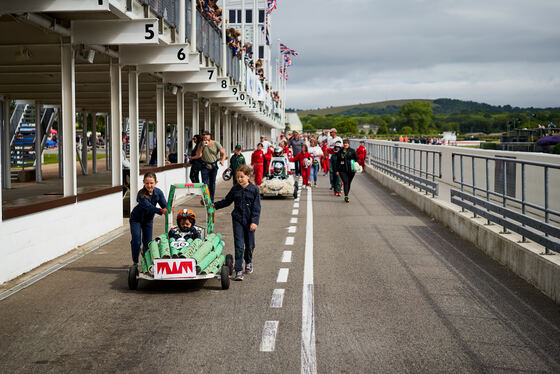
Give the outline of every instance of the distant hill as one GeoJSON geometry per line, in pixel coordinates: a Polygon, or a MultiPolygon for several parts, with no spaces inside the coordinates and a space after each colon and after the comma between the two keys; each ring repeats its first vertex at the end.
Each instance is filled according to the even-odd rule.
{"type": "Polygon", "coordinates": [[[424,101],[430,103],[435,114],[479,113],[497,114],[500,113],[519,113],[529,111],[538,111],[547,110],[557,112],[560,108],[525,108],[513,107],[509,105],[498,106],[470,101],[466,101],[454,99],[441,98],[435,100],[421,99],[399,100],[387,101],[365,104],[351,105],[311,110],[306,110],[296,111],[300,115],[345,115],[350,116],[364,114],[375,115],[392,114],[397,113],[404,104],[416,101],[424,101]]]}

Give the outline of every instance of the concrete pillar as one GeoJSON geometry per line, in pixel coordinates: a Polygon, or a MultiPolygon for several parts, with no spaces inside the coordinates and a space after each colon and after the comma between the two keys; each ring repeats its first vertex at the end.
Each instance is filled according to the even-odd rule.
{"type": "Polygon", "coordinates": [[[110,117],[107,113],[105,116],[105,151],[106,159],[105,157],[106,169],[107,171],[111,170],[111,166],[110,161],[111,160],[110,155],[110,144],[109,142],[111,130],[110,131],[110,126],[111,120],[110,122],[110,117]]]}
{"type": "Polygon", "coordinates": [[[187,17],[186,8],[186,1],[191,1],[189,0],[179,0],[178,8],[179,16],[178,32],[179,34],[179,43],[184,43],[186,38],[186,15],[187,17]]]}
{"type": "Polygon", "coordinates": [[[2,174],[2,187],[7,189],[11,188],[10,161],[10,100],[6,97],[4,97],[3,106],[3,111],[2,115],[3,119],[2,124],[2,150],[1,154],[2,174]]]}
{"type": "Polygon", "coordinates": [[[184,98],[185,94],[182,88],[177,92],[177,163],[183,163],[184,159],[185,147],[185,132],[184,109],[184,98]]]}
{"type": "Polygon", "coordinates": [[[197,51],[196,46],[197,42],[196,27],[197,1],[195,0],[187,0],[191,2],[191,13],[190,28],[191,26],[190,39],[189,41],[191,52],[195,53],[197,51]]]}
{"type": "Polygon", "coordinates": [[[36,122],[35,131],[35,153],[36,157],[35,166],[35,170],[36,182],[42,182],[42,140],[43,136],[41,122],[41,111],[42,105],[36,101],[35,104],[35,124],[36,122]]]}
{"type": "Polygon", "coordinates": [[[70,196],[77,195],[77,170],[74,151],[76,148],[75,135],[75,65],[74,52],[71,44],[63,44],[61,47],[61,85],[62,97],[61,101],[62,105],[61,127],[63,130],[62,139],[63,149],[66,150],[63,154],[63,193],[65,197],[70,196]]]}
{"type": "Polygon", "coordinates": [[[204,130],[212,131],[211,130],[211,125],[210,127],[211,121],[211,104],[209,103],[206,104],[208,105],[204,105],[204,130]]]}
{"type": "Polygon", "coordinates": [[[199,108],[199,98],[195,97],[192,102],[192,135],[191,137],[195,135],[200,133],[199,116],[200,115],[199,108]]]}
{"type": "Polygon", "coordinates": [[[111,155],[112,186],[119,186],[123,184],[122,175],[122,102],[121,79],[121,69],[117,60],[111,59],[110,70],[111,98],[111,112],[110,116],[111,120],[111,126],[110,139],[111,147],[110,151],[111,155]]]}
{"type": "Polygon", "coordinates": [[[222,124],[221,120],[222,116],[221,109],[218,105],[216,108],[216,113],[214,121],[214,125],[215,131],[214,129],[215,134],[213,134],[213,138],[221,144],[223,145],[223,139],[221,139],[222,131],[222,124]]]}
{"type": "Polygon", "coordinates": [[[88,128],[87,121],[88,114],[85,110],[82,113],[83,120],[82,131],[82,150],[81,155],[83,167],[82,174],[84,175],[88,175],[88,164],[87,160],[88,156],[87,145],[87,132],[88,128]]]}
{"type": "Polygon", "coordinates": [[[233,116],[233,130],[232,134],[233,138],[233,147],[235,147],[238,143],[239,145],[239,138],[238,119],[238,113],[234,113],[233,116]]]}
{"type": "Polygon", "coordinates": [[[92,174],[96,174],[97,172],[97,137],[96,132],[97,125],[98,113],[96,113],[92,115],[92,122],[93,120],[92,127],[92,174]]]}
{"type": "Polygon", "coordinates": [[[165,165],[166,143],[165,135],[166,131],[165,120],[165,88],[162,84],[158,84],[156,90],[156,104],[157,108],[156,123],[156,136],[157,158],[157,166],[161,167],[165,165]]]}
{"type": "Polygon", "coordinates": [[[129,117],[130,155],[130,212],[137,205],[136,201],[137,193],[140,189],[139,170],[139,151],[138,147],[139,129],[138,98],[138,72],[130,70],[128,74],[128,87],[129,117]]]}

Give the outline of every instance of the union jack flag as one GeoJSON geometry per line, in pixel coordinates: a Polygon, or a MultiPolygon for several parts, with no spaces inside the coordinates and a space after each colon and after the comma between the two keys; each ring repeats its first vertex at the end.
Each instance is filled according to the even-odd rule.
{"type": "Polygon", "coordinates": [[[287,55],[298,56],[298,52],[297,52],[294,50],[289,48],[285,45],[282,43],[280,43],[280,51],[282,55],[287,55]]]}
{"type": "Polygon", "coordinates": [[[277,0],[267,0],[267,7],[266,14],[270,14],[273,10],[277,8],[277,0]]]}
{"type": "Polygon", "coordinates": [[[266,44],[266,45],[270,45],[270,40],[269,25],[269,21],[267,16],[267,19],[265,23],[261,28],[262,33],[265,34],[266,44]]]}

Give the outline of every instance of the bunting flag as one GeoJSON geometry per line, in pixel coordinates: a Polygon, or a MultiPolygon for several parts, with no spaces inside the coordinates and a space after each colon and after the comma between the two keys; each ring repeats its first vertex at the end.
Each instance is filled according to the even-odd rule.
{"type": "Polygon", "coordinates": [[[277,0],[267,0],[267,7],[266,14],[270,14],[273,10],[277,8],[277,0]]]}
{"type": "Polygon", "coordinates": [[[294,50],[289,48],[285,45],[282,43],[280,43],[280,51],[282,55],[287,55],[298,56],[298,52],[297,52],[294,50]]]}

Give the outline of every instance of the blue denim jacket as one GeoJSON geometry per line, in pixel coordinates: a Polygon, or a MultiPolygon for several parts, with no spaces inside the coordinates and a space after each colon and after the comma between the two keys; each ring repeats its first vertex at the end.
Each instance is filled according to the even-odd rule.
{"type": "Polygon", "coordinates": [[[157,186],[154,190],[152,195],[148,195],[148,197],[143,197],[143,190],[139,191],[137,198],[138,205],[133,209],[130,215],[130,221],[145,223],[149,222],[153,220],[155,214],[161,215],[161,209],[168,207],[164,194],[157,186]],[[161,208],[157,207],[158,203],[161,208]]]}
{"type": "Polygon", "coordinates": [[[215,203],[214,204],[215,209],[220,209],[229,206],[234,201],[234,209],[231,213],[233,220],[240,222],[243,226],[248,226],[252,223],[259,224],[261,207],[259,189],[254,184],[250,184],[245,188],[243,188],[238,184],[233,186],[224,199],[215,203]]]}

